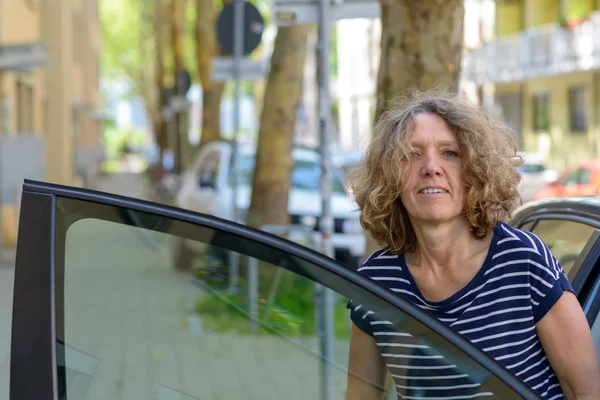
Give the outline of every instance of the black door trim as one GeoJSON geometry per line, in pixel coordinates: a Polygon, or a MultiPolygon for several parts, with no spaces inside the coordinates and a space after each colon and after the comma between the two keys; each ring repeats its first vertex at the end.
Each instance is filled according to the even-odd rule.
{"type": "Polygon", "coordinates": [[[19,267],[15,269],[10,370],[10,400],[34,399],[45,400],[58,399],[57,391],[55,301],[54,284],[55,197],[47,194],[33,193],[25,191],[22,196],[19,230],[28,234],[19,236],[17,246],[16,263],[19,267]]]}
{"type": "Polygon", "coordinates": [[[427,327],[440,334],[449,342],[512,388],[524,399],[541,399],[538,395],[526,384],[507,370],[498,362],[478,348],[461,335],[426,311],[419,308],[381,284],[320,253],[277,236],[226,220],[173,207],[136,199],[79,188],[70,187],[26,180],[24,186],[24,190],[44,194],[48,194],[118,207],[126,208],[163,216],[187,222],[201,225],[217,230],[230,233],[272,247],[276,247],[297,257],[317,265],[343,279],[358,285],[378,297],[401,310],[412,317],[420,321],[427,327]]]}

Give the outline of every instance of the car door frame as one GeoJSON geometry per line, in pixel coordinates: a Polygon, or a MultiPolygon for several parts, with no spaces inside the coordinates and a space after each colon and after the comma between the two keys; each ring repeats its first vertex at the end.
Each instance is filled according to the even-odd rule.
{"type": "Polygon", "coordinates": [[[458,350],[525,398],[540,399],[534,391],[500,364],[461,335],[426,311],[421,309],[381,284],[313,250],[277,236],[226,220],[169,206],[126,197],[83,189],[26,180],[23,186],[20,226],[15,274],[11,353],[10,400],[57,400],[58,391],[56,362],[57,358],[56,341],[56,277],[55,260],[57,202],[59,198],[73,199],[94,205],[124,208],[128,211],[137,211],[210,228],[220,232],[232,234],[279,251],[285,252],[308,262],[337,277],[358,287],[419,321],[430,330],[440,335],[458,350]]]}
{"type": "MultiPolygon", "coordinates": [[[[574,264],[572,270],[576,271],[571,283],[574,290],[580,303],[586,312],[586,317],[591,325],[594,321],[598,312],[594,313],[589,302],[594,299],[594,291],[597,286],[595,276],[600,276],[600,220],[598,216],[588,211],[576,209],[567,205],[554,207],[550,206],[544,207],[542,202],[542,206],[529,212],[526,210],[513,216],[510,223],[514,226],[519,229],[527,223],[534,222],[527,230],[535,233],[535,228],[540,220],[563,220],[581,223],[593,227],[595,230],[588,240],[574,264]]],[[[598,304],[598,309],[600,309],[600,304],[598,304]]]]}

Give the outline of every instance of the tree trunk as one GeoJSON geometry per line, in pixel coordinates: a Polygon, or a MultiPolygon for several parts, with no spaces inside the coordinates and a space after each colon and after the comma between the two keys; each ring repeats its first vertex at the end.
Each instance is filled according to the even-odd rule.
{"type": "Polygon", "coordinates": [[[155,82],[157,94],[157,99],[158,111],[153,119],[153,126],[156,137],[156,141],[160,150],[160,160],[162,165],[163,156],[169,147],[168,132],[166,123],[162,117],[162,109],[165,105],[163,93],[166,87],[165,82],[165,69],[164,49],[163,42],[164,38],[165,20],[163,14],[165,9],[163,0],[155,0],[154,30],[155,42],[155,61],[156,65],[155,82]]]}
{"type": "Polygon", "coordinates": [[[301,99],[303,83],[303,72],[307,50],[307,43],[310,26],[294,26],[290,27],[279,27],[271,62],[271,67],[267,82],[261,116],[253,182],[252,196],[247,223],[251,226],[258,227],[267,224],[289,224],[288,206],[288,195],[291,184],[291,172],[293,161],[291,156],[296,118],[296,111],[301,99]]]}
{"type": "Polygon", "coordinates": [[[196,29],[196,37],[197,67],[203,92],[200,146],[210,141],[221,139],[220,124],[220,107],[221,99],[224,87],[224,83],[213,82],[212,77],[212,59],[217,55],[221,54],[216,38],[215,31],[217,13],[214,0],[196,0],[196,12],[197,16],[196,29]]]}
{"type": "MultiPolygon", "coordinates": [[[[382,30],[380,64],[377,83],[377,102],[375,120],[377,120],[396,96],[407,94],[409,90],[446,89],[455,92],[458,88],[463,41],[463,31],[464,9],[463,0],[381,0],[382,30]]],[[[374,242],[370,235],[367,235],[366,257],[382,246],[374,242]]]]}
{"type": "Polygon", "coordinates": [[[377,86],[377,95],[376,120],[395,96],[406,94],[407,90],[416,89],[422,90],[438,88],[457,91],[463,42],[463,31],[464,9],[463,0],[381,0],[382,30],[380,63],[377,86]]]}
{"type": "MultiPolygon", "coordinates": [[[[170,25],[171,31],[171,39],[173,54],[173,62],[174,82],[176,82],[176,75],[185,69],[184,57],[185,45],[185,0],[171,0],[171,21],[170,25]]],[[[184,153],[187,146],[183,145],[187,142],[187,134],[184,121],[185,111],[178,111],[173,115],[174,139],[174,172],[181,173],[185,167],[185,157],[184,153]]],[[[178,88],[175,84],[175,96],[185,96],[185,93],[178,92],[178,88]]]]}

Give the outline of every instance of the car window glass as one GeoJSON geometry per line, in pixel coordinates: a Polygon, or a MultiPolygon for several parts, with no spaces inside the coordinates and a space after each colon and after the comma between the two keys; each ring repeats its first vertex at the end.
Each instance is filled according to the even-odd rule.
{"type": "Polygon", "coordinates": [[[527,164],[527,163],[522,165],[522,166],[518,168],[519,172],[524,173],[538,173],[542,172],[546,169],[545,168],[543,164],[527,164]]]}
{"type": "Polygon", "coordinates": [[[562,183],[562,186],[576,185],[581,184],[589,184],[591,181],[591,171],[587,169],[578,169],[572,173],[565,178],[562,183]]]}
{"type": "Polygon", "coordinates": [[[591,182],[591,171],[587,169],[581,169],[580,172],[578,183],[581,184],[590,184],[591,182]]]}
{"type": "MultiPolygon", "coordinates": [[[[320,190],[321,165],[315,162],[296,160],[293,165],[291,180],[292,187],[296,189],[318,191],[320,190]]],[[[251,184],[252,177],[255,165],[255,162],[251,155],[243,155],[239,157],[238,165],[240,184],[251,184]]],[[[334,193],[345,194],[345,187],[338,173],[334,169],[332,181],[332,190],[334,193]]]]}
{"type": "Polygon", "coordinates": [[[202,187],[210,187],[215,188],[216,186],[220,163],[220,156],[218,152],[211,152],[203,159],[198,170],[197,177],[198,175],[198,184],[202,187]]]}
{"type": "Polygon", "coordinates": [[[62,198],[58,200],[56,268],[57,365],[61,396],[68,394],[69,399],[121,398],[126,399],[319,399],[322,367],[328,371],[328,386],[337,400],[345,397],[351,323],[346,303],[349,297],[378,317],[372,320],[388,325],[390,340],[407,347],[406,359],[398,359],[395,385],[408,396],[433,395],[454,386],[471,397],[516,398],[516,394],[497,378],[420,322],[353,283],[304,259],[237,235],[151,214],[62,198]],[[410,371],[410,357],[432,359],[432,371],[410,371]],[[331,308],[323,309],[322,285],[332,289],[331,308]],[[189,269],[182,269],[180,262],[183,247],[190,257],[189,269]],[[331,328],[326,342],[322,320],[326,314],[331,328]],[[239,259],[238,269],[229,269],[231,259],[239,259]],[[323,342],[327,344],[328,352],[321,352],[323,342]],[[437,372],[438,380],[432,379],[432,372],[437,372]]]}
{"type": "Polygon", "coordinates": [[[533,232],[543,240],[549,248],[554,256],[561,265],[571,280],[575,277],[576,271],[570,271],[594,231],[593,227],[580,222],[558,219],[540,219],[534,228],[533,232]]]}
{"type": "Polygon", "coordinates": [[[531,231],[531,229],[533,225],[535,222],[535,220],[531,220],[526,222],[520,226],[518,228],[522,230],[529,231],[531,231]]]}
{"type": "Polygon", "coordinates": [[[562,183],[562,186],[566,186],[578,184],[579,180],[580,173],[581,173],[579,169],[578,169],[565,177],[562,183]]]}

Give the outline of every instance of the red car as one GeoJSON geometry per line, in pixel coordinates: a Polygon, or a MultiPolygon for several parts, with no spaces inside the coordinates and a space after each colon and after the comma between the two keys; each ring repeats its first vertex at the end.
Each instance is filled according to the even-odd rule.
{"type": "Polygon", "coordinates": [[[534,200],[559,197],[580,196],[593,196],[600,195],[600,158],[585,161],[578,165],[575,169],[571,169],[557,180],[549,184],[542,189],[534,196],[534,200]]]}

